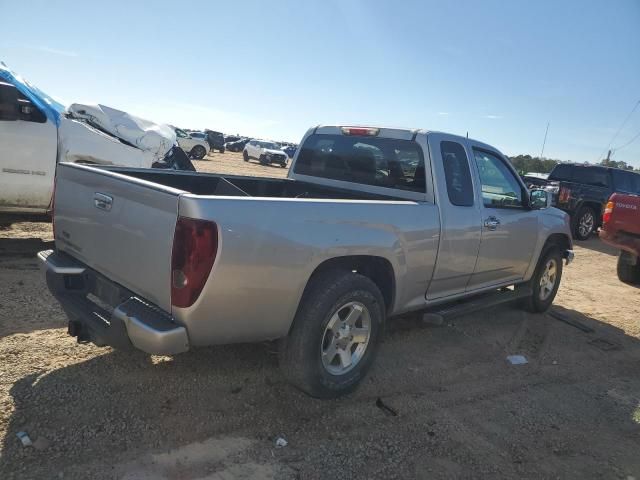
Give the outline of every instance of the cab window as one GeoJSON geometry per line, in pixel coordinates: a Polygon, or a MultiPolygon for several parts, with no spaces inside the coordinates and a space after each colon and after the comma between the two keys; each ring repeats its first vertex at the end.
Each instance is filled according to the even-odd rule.
{"type": "Polygon", "coordinates": [[[25,121],[27,122],[42,123],[46,123],[46,117],[42,111],[20,92],[16,88],[13,84],[4,81],[0,81],[0,120],[5,120],[12,119],[25,121]]]}
{"type": "Polygon", "coordinates": [[[478,168],[481,185],[482,198],[485,207],[492,208],[520,208],[524,207],[524,201],[523,188],[513,172],[509,168],[504,160],[496,154],[482,150],[474,149],[473,151],[476,164],[478,168]]]}
{"type": "Polygon", "coordinates": [[[374,186],[405,190],[424,193],[426,188],[424,160],[420,146],[414,141],[389,138],[318,134],[313,134],[307,138],[301,147],[295,167],[295,173],[374,186]]]}

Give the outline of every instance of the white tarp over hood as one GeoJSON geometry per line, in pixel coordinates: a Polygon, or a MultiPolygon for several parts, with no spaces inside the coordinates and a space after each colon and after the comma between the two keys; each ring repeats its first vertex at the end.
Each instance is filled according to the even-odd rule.
{"type": "Polygon", "coordinates": [[[67,110],[70,117],[82,120],[95,127],[120,139],[152,156],[154,161],[162,161],[167,153],[176,142],[176,136],[174,130],[169,126],[155,123],[104,105],[86,105],[77,103],[69,106],[67,110]]]}

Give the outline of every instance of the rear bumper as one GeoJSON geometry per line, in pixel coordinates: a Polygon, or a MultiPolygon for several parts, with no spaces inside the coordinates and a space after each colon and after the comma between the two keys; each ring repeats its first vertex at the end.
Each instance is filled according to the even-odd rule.
{"type": "Polygon", "coordinates": [[[640,255],[640,237],[635,236],[619,230],[611,232],[604,229],[600,229],[599,236],[602,241],[612,246],[638,256],[640,255]]]}
{"type": "Polygon", "coordinates": [[[60,303],[69,318],[69,334],[78,338],[78,342],[92,342],[99,346],[109,345],[118,348],[136,348],[151,354],[176,354],[189,350],[189,341],[186,329],[180,325],[166,312],[113,282],[64,253],[49,250],[38,253],[38,257],[45,272],[48,288],[60,303]]]}

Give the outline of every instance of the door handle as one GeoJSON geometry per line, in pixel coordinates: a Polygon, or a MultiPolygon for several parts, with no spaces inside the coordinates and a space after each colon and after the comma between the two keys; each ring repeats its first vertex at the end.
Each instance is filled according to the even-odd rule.
{"type": "Polygon", "coordinates": [[[484,221],[484,227],[492,231],[497,230],[497,229],[500,224],[500,220],[493,216],[491,216],[484,221]]]}
{"type": "Polygon", "coordinates": [[[94,198],[94,206],[99,209],[107,211],[111,211],[113,201],[113,197],[95,191],[94,198]]]}

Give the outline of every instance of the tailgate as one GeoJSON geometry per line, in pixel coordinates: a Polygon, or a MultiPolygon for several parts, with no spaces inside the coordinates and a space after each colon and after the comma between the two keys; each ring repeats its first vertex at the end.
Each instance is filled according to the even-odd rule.
{"type": "Polygon", "coordinates": [[[179,195],[184,192],[165,186],[92,167],[62,163],[57,168],[54,213],[56,247],[76,258],[113,281],[120,284],[169,312],[171,308],[170,291],[170,268],[172,243],[178,211],[179,195]]]}
{"type": "Polygon", "coordinates": [[[620,194],[616,193],[610,199],[614,204],[610,223],[615,230],[620,230],[633,234],[640,235],[640,196],[620,194]]]}

